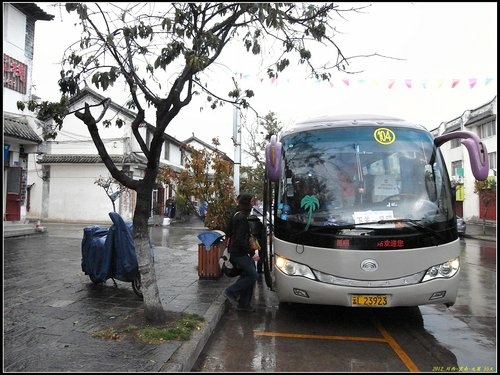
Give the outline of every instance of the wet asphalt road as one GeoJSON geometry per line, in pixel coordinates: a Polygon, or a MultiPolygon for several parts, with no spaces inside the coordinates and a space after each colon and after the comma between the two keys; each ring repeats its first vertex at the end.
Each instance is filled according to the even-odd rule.
{"type": "Polygon", "coordinates": [[[496,242],[462,239],[462,273],[458,297],[455,305],[449,308],[442,305],[427,305],[411,308],[381,309],[363,309],[310,305],[279,305],[275,294],[267,288],[263,280],[259,280],[255,292],[257,312],[252,314],[229,310],[222,318],[194,367],[192,371],[201,372],[396,372],[420,371],[425,372],[461,371],[466,372],[496,372],[497,367],[496,340],[497,325],[496,302],[496,242]]]}

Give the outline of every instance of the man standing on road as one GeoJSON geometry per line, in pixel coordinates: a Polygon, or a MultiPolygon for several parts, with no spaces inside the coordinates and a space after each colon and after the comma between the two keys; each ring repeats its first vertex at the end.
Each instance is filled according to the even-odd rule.
{"type": "Polygon", "coordinates": [[[250,249],[250,226],[248,220],[252,207],[253,196],[250,194],[241,194],[238,198],[238,204],[236,212],[231,219],[226,230],[226,232],[231,238],[228,250],[229,250],[231,262],[242,272],[237,281],[225,289],[224,294],[229,301],[237,310],[244,311],[255,311],[250,302],[253,295],[253,291],[257,278],[257,271],[254,263],[259,260],[259,254],[250,249]]]}

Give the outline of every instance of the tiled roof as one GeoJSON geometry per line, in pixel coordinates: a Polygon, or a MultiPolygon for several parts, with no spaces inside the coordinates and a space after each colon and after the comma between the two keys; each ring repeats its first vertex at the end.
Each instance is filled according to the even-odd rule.
{"type": "Polygon", "coordinates": [[[42,20],[49,21],[54,19],[54,15],[49,14],[44,11],[34,3],[11,3],[12,5],[24,13],[31,16],[37,20],[42,20]]]}
{"type": "MultiPolygon", "coordinates": [[[[36,161],[41,164],[85,164],[89,164],[102,163],[102,159],[99,155],[87,154],[45,154],[36,161]]],[[[146,164],[146,159],[138,155],[132,154],[127,155],[112,155],[110,156],[112,160],[115,164],[146,164]]]]}
{"type": "Polygon", "coordinates": [[[29,125],[27,119],[24,117],[14,117],[4,114],[3,122],[4,128],[3,132],[4,136],[8,136],[37,143],[42,143],[42,140],[29,125]]]}
{"type": "MultiPolygon", "coordinates": [[[[102,163],[102,159],[99,155],[85,154],[44,154],[37,159],[37,163],[42,164],[93,164],[102,163]]],[[[147,162],[146,158],[142,155],[133,153],[128,155],[111,155],[110,157],[115,164],[138,165],[146,166],[147,162]]],[[[183,169],[169,163],[159,163],[163,166],[168,166],[175,171],[179,172],[183,169]]]]}

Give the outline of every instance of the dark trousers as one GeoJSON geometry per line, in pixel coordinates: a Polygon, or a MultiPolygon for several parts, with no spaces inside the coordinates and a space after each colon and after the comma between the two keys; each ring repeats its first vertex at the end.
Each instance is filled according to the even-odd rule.
{"type": "Polygon", "coordinates": [[[235,296],[239,297],[239,306],[249,306],[253,293],[253,289],[257,279],[257,273],[254,260],[249,255],[237,256],[231,255],[231,262],[243,272],[241,274],[235,282],[226,289],[226,291],[235,296]]]}

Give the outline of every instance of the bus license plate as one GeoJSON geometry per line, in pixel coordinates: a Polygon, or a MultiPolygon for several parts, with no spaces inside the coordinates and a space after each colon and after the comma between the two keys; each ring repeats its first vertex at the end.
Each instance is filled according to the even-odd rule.
{"type": "Polygon", "coordinates": [[[352,305],[355,306],[386,306],[388,302],[388,300],[387,295],[352,295],[352,305]]]}

